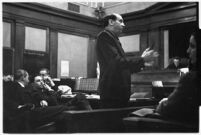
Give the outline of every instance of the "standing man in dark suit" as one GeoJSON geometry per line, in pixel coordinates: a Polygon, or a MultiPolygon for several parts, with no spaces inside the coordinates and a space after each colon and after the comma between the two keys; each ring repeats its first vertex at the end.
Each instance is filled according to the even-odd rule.
{"type": "Polygon", "coordinates": [[[100,96],[101,104],[103,108],[111,108],[126,107],[128,103],[130,97],[131,81],[131,73],[134,72],[138,72],[145,66],[149,66],[153,65],[153,62],[154,58],[158,56],[158,53],[152,50],[146,49],[143,53],[141,57],[133,59],[129,59],[127,58],[119,40],[118,36],[122,33],[123,27],[125,27],[123,20],[123,18],[118,14],[111,14],[113,15],[109,15],[104,18],[104,25],[105,29],[101,32],[98,34],[97,41],[97,55],[98,61],[100,65],[100,78],[99,82],[100,96]]]}

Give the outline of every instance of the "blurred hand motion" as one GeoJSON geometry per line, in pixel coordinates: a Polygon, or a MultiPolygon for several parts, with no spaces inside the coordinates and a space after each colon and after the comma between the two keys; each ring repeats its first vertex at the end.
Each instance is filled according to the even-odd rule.
{"type": "Polygon", "coordinates": [[[159,53],[153,50],[150,50],[150,48],[148,48],[142,53],[141,57],[144,59],[145,63],[145,66],[152,66],[154,63],[154,59],[158,57],[159,55],[159,53]]]}
{"type": "Polygon", "coordinates": [[[43,100],[40,102],[40,105],[43,107],[49,106],[48,105],[47,101],[43,100]]]}

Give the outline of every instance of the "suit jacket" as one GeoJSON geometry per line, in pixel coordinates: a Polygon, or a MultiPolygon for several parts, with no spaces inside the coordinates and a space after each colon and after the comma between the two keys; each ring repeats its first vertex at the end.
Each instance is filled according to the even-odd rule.
{"type": "Polygon", "coordinates": [[[40,105],[40,101],[44,100],[48,102],[48,106],[53,106],[58,105],[57,99],[57,95],[55,91],[50,91],[40,88],[39,88],[33,83],[31,84],[30,84],[28,88],[31,92],[33,102],[36,106],[37,107],[41,107],[40,105]]]}
{"type": "Polygon", "coordinates": [[[63,118],[61,113],[65,110],[69,110],[70,109],[66,106],[60,105],[44,107],[37,107],[33,110],[27,111],[23,109],[18,109],[19,104],[20,105],[29,104],[27,103],[33,104],[32,92],[27,88],[22,87],[18,82],[12,82],[8,83],[4,83],[4,110],[3,109],[4,115],[4,131],[8,133],[18,133],[25,132],[25,130],[31,130],[29,129],[25,129],[30,126],[31,127],[38,126],[42,124],[45,124],[52,121],[62,120],[63,118]]]}
{"type": "Polygon", "coordinates": [[[4,109],[9,112],[9,114],[13,115],[17,115],[19,113],[19,109],[17,107],[20,105],[24,105],[26,103],[32,103],[32,101],[30,91],[29,91],[25,88],[21,86],[18,82],[11,82],[8,84],[6,84],[10,86],[6,88],[4,92],[5,97],[4,98],[4,109]]]}
{"type": "Polygon", "coordinates": [[[196,77],[196,72],[191,72],[182,77],[179,82],[177,87],[176,88],[168,97],[168,101],[164,103],[158,105],[156,112],[157,112],[166,117],[170,118],[185,121],[183,120],[191,121],[198,120],[198,105],[199,107],[198,100],[198,81],[196,77]]]}
{"type": "Polygon", "coordinates": [[[141,69],[144,65],[144,60],[141,58],[137,58],[130,60],[126,57],[125,53],[117,36],[113,33],[107,30],[104,30],[98,34],[97,41],[97,55],[98,61],[100,65],[100,77],[99,82],[100,96],[101,100],[126,100],[128,101],[130,97],[131,79],[131,73],[140,71],[141,69]]]}
{"type": "Polygon", "coordinates": [[[30,93],[27,89],[23,87],[17,82],[4,82],[4,88],[3,86],[4,94],[4,98],[3,96],[4,101],[3,114],[4,132],[11,133],[20,133],[26,131],[24,130],[28,130],[29,125],[27,123],[28,116],[26,111],[23,109],[19,109],[18,107],[19,105],[23,105],[29,103],[31,103],[31,98],[30,93]]]}
{"type": "Polygon", "coordinates": [[[174,63],[170,63],[172,64],[168,65],[167,69],[178,69],[182,68],[187,67],[187,66],[180,64],[176,67],[174,63]]]}

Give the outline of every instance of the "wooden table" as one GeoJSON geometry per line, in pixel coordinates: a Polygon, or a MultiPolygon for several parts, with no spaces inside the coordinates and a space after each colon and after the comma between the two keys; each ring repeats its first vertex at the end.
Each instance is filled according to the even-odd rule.
{"type": "MultiPolygon", "coordinates": [[[[129,102],[128,107],[135,107],[146,106],[157,105],[158,103],[158,101],[152,98],[131,98],[129,102]]],[[[100,107],[100,99],[99,95],[95,95],[91,94],[93,95],[86,95],[86,97],[88,100],[93,109],[99,109],[100,107]]],[[[72,99],[75,95],[75,94],[73,95],[63,95],[61,99],[61,101],[66,103],[67,102],[72,99]]]]}

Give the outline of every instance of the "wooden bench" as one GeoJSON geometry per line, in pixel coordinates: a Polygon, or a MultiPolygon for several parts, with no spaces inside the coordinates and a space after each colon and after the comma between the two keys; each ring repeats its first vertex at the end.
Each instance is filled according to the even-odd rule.
{"type": "Polygon", "coordinates": [[[125,117],[127,117],[129,113],[133,111],[144,107],[153,108],[153,106],[142,106],[140,107],[130,107],[126,108],[108,109],[100,109],[81,111],[68,111],[62,112],[65,114],[66,122],[66,132],[71,133],[111,133],[124,132],[125,130],[122,119],[125,117]]]}
{"type": "Polygon", "coordinates": [[[182,132],[198,132],[198,121],[196,124],[196,122],[192,124],[193,123],[188,123],[180,122],[173,120],[168,120],[156,118],[142,117],[127,117],[123,119],[123,122],[126,128],[126,132],[131,132],[136,133],[136,132],[140,133],[141,132],[145,133],[156,132],[164,132],[162,133],[173,132],[177,133],[182,132]]]}

